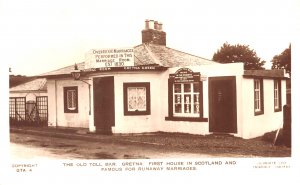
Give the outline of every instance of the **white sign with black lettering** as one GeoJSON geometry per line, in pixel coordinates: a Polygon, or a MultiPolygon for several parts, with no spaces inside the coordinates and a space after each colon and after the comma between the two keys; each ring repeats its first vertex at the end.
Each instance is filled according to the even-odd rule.
{"type": "Polygon", "coordinates": [[[134,49],[132,48],[120,48],[118,49],[92,49],[86,54],[85,69],[93,68],[114,67],[134,66],[134,49]]]}

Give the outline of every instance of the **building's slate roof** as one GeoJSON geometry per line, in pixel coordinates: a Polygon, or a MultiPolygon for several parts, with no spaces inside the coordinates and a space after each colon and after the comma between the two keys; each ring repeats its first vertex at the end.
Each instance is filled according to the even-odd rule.
{"type": "Polygon", "coordinates": [[[142,44],[137,46],[134,48],[135,56],[141,61],[135,61],[135,65],[140,65],[147,64],[145,65],[154,64],[158,64],[165,67],[171,67],[190,66],[194,66],[212,64],[218,64],[218,62],[216,62],[193,55],[160,45],[150,44],[142,44]]]}
{"type": "MultiPolygon", "coordinates": [[[[37,76],[45,76],[58,75],[67,74],[71,74],[71,73],[74,69],[74,64],[67,66],[63,68],[58,69],[50,72],[44,73],[40,75],[37,76]]],[[[77,63],[78,68],[79,70],[83,70],[85,65],[85,63],[83,62],[79,63],[77,63]]]]}
{"type": "MultiPolygon", "coordinates": [[[[205,65],[212,64],[219,64],[216,62],[206,59],[193,55],[173,49],[162,45],[148,44],[141,44],[134,47],[134,65],[136,66],[153,65],[167,67],[191,66],[205,65]]],[[[48,76],[57,75],[70,74],[74,69],[74,64],[71,65],[57,70],[56,70],[39,75],[40,76],[48,76]]],[[[77,64],[79,70],[83,70],[86,63],[82,62],[77,64]]]]}
{"type": "Polygon", "coordinates": [[[46,86],[47,81],[46,78],[38,78],[40,79],[35,79],[31,81],[18,85],[9,89],[10,92],[20,92],[37,91],[47,91],[47,84],[46,86]]]}
{"type": "Polygon", "coordinates": [[[285,70],[278,69],[274,69],[272,70],[245,70],[244,72],[244,76],[259,77],[273,77],[277,78],[275,77],[281,78],[286,77],[284,71],[285,70]]]}

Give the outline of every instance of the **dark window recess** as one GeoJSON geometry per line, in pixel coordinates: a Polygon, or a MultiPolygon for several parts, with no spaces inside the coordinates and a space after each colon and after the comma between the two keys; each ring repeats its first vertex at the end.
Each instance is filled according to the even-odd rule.
{"type": "Polygon", "coordinates": [[[124,115],[150,115],[151,112],[150,109],[150,82],[137,82],[135,83],[125,83],[123,84],[124,104],[124,115]]]}
{"type": "Polygon", "coordinates": [[[76,86],[72,86],[70,87],[64,87],[64,112],[67,113],[78,113],[78,87],[76,86]]]}

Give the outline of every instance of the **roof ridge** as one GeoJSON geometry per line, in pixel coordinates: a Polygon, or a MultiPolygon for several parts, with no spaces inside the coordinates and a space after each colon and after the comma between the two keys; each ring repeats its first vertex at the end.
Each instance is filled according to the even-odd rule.
{"type": "MultiPolygon", "coordinates": [[[[64,67],[58,68],[58,69],[47,72],[37,75],[35,76],[43,76],[45,74],[49,73],[63,69],[73,66],[75,65],[73,64],[71,65],[69,65],[64,67]]],[[[77,63],[75,64],[80,65],[85,63],[85,62],[84,60],[83,62],[77,63]]]]}
{"type": "Polygon", "coordinates": [[[194,54],[186,53],[188,52],[181,51],[177,49],[172,48],[165,46],[167,49],[170,49],[175,51],[178,52],[192,56],[202,59],[214,62],[218,63],[220,62],[215,61],[202,57],[198,56],[194,54]]]}

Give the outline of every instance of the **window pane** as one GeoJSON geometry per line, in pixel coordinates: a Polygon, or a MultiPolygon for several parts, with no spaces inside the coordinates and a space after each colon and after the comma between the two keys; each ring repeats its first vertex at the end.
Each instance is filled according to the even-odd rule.
{"type": "Polygon", "coordinates": [[[194,104],[194,113],[199,113],[200,111],[200,109],[199,104],[194,104]]]}
{"type": "Polygon", "coordinates": [[[127,89],[128,99],[128,109],[131,110],[135,110],[137,102],[136,101],[136,88],[131,88],[131,87],[127,89]]]}
{"type": "Polygon", "coordinates": [[[137,87],[139,88],[133,87],[128,87],[127,91],[128,101],[128,110],[131,111],[142,110],[146,110],[146,88],[144,87],[137,87]]]}
{"type": "Polygon", "coordinates": [[[181,95],[175,95],[175,103],[177,104],[181,103],[181,95]]]}
{"type": "Polygon", "coordinates": [[[191,105],[189,104],[185,104],[184,111],[186,113],[191,113],[191,105]]]}
{"type": "Polygon", "coordinates": [[[181,93],[181,84],[174,84],[174,92],[177,93],[181,93]]]}
{"type": "Polygon", "coordinates": [[[67,93],[67,108],[71,110],[75,110],[77,105],[76,104],[76,94],[75,90],[68,90],[67,93]]]}
{"type": "Polygon", "coordinates": [[[175,113],[181,113],[182,112],[182,108],[181,104],[175,104],[175,113]]]}
{"type": "Polygon", "coordinates": [[[184,84],[184,92],[191,92],[191,84],[184,84]]]}
{"type": "Polygon", "coordinates": [[[191,113],[191,95],[184,95],[184,105],[185,103],[184,108],[184,113],[191,113]]]}
{"type": "Polygon", "coordinates": [[[146,110],[146,88],[142,87],[144,88],[137,88],[137,109],[140,110],[146,110]]]}
{"type": "Polygon", "coordinates": [[[199,94],[194,94],[194,103],[199,103],[199,94]]]}
{"type": "Polygon", "coordinates": [[[194,86],[194,92],[199,92],[200,85],[198,84],[200,83],[195,83],[193,84],[194,86]]]}

